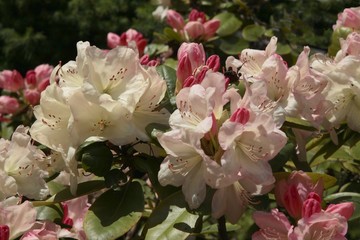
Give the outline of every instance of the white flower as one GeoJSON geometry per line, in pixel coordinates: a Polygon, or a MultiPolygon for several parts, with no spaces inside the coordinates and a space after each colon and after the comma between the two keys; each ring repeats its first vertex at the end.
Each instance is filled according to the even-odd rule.
{"type": "Polygon", "coordinates": [[[24,195],[29,198],[40,199],[44,199],[49,193],[47,186],[43,178],[48,177],[47,173],[39,168],[38,163],[43,158],[45,158],[44,153],[31,144],[31,137],[27,134],[28,128],[21,125],[13,133],[11,141],[1,139],[0,144],[0,176],[2,180],[0,186],[1,191],[0,196],[3,199],[9,196],[15,195],[17,193],[24,195]]]}

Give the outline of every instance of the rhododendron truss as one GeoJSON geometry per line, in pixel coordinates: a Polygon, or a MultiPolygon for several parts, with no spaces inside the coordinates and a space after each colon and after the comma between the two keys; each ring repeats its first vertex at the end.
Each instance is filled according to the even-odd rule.
{"type": "MultiPolygon", "coordinates": [[[[242,23],[231,12],[219,13],[217,20],[194,8],[185,18],[174,9],[177,5],[166,1],[167,10],[160,13],[168,25],[153,43],[148,43],[143,34],[132,28],[119,35],[110,32],[107,36],[108,49],[102,49],[80,40],[76,45],[77,55],[74,60],[59,63],[55,68],[45,63],[27,71],[24,78],[17,70],[4,70],[0,72],[0,116],[1,124],[0,155],[0,240],[19,239],[158,239],[283,239],[289,240],[312,239],[357,239],[360,235],[354,229],[359,217],[360,124],[357,117],[360,112],[360,61],[359,8],[350,8],[340,14],[334,29],[346,27],[353,32],[338,41],[339,45],[332,58],[306,46],[293,48],[299,52],[290,56],[280,55],[284,41],[264,29],[263,40],[244,45],[234,56],[224,55],[224,38],[246,40],[250,26],[239,30],[242,23]],[[225,22],[228,16],[233,22],[225,22]],[[256,50],[249,46],[260,46],[256,50]]],[[[228,1],[224,6],[236,6],[228,1]]]]}

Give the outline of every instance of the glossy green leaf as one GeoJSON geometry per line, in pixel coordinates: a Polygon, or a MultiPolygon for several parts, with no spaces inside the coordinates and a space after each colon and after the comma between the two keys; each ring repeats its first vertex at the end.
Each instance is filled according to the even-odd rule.
{"type": "Polygon", "coordinates": [[[286,163],[292,156],[295,150],[295,148],[294,144],[290,143],[288,143],[283,148],[274,158],[269,161],[269,163],[273,171],[273,172],[280,171],[282,168],[286,163]]]}
{"type": "Polygon", "coordinates": [[[42,206],[36,207],[37,215],[37,219],[45,221],[46,220],[53,221],[56,219],[61,219],[62,217],[62,212],[57,205],[53,205],[51,206],[42,206]]]}
{"type": "Polygon", "coordinates": [[[276,49],[277,54],[281,55],[285,55],[291,53],[292,49],[291,48],[288,44],[284,44],[278,43],[277,46],[277,51],[276,49]]]}
{"type": "Polygon", "coordinates": [[[244,49],[249,47],[249,46],[248,42],[243,39],[239,38],[225,38],[220,40],[220,44],[219,48],[225,53],[231,55],[238,55],[244,49]]]}
{"type": "MultiPolygon", "coordinates": [[[[217,224],[214,224],[207,226],[202,229],[201,234],[217,234],[218,232],[218,226],[217,224]]],[[[236,224],[226,223],[226,226],[227,232],[235,231],[240,229],[240,225],[236,224]]]]}
{"type": "Polygon", "coordinates": [[[77,191],[75,195],[72,194],[69,187],[66,188],[62,190],[45,201],[34,201],[32,202],[34,206],[51,205],[55,203],[58,203],[73,199],[82,196],[90,194],[105,188],[105,184],[103,180],[91,180],[93,181],[82,182],[84,183],[79,183],[77,187],[77,191]]]}
{"type": "Polygon", "coordinates": [[[186,209],[187,204],[184,199],[182,192],[178,191],[164,200],[155,208],[153,212],[150,216],[148,220],[146,228],[147,230],[145,238],[146,240],[161,239],[185,239],[192,233],[196,223],[198,216],[190,213],[186,209]]]}
{"type": "Polygon", "coordinates": [[[230,35],[237,31],[241,26],[242,25],[242,21],[236,17],[233,13],[227,12],[223,12],[213,17],[216,19],[220,20],[221,23],[219,29],[217,30],[217,34],[222,37],[230,35]]]}
{"type": "Polygon", "coordinates": [[[142,188],[139,182],[131,182],[119,191],[116,191],[111,189],[104,193],[98,198],[96,200],[89,209],[84,218],[84,230],[89,239],[95,239],[102,240],[115,239],[123,235],[131,229],[140,219],[144,210],[144,197],[142,188]]]}
{"type": "Polygon", "coordinates": [[[163,29],[165,30],[163,31],[165,36],[166,36],[168,41],[174,40],[181,43],[182,39],[179,33],[175,32],[172,28],[168,27],[167,27],[163,29]]]}
{"type": "Polygon", "coordinates": [[[139,154],[139,155],[133,158],[133,162],[136,169],[142,172],[146,172],[147,173],[150,180],[155,191],[158,195],[160,199],[164,199],[168,197],[170,195],[178,191],[180,189],[178,188],[173,186],[167,185],[169,186],[163,186],[159,183],[158,178],[158,174],[162,160],[157,158],[142,154],[139,154]]]}
{"type": "Polygon", "coordinates": [[[163,77],[166,82],[167,86],[167,93],[169,98],[173,97],[174,95],[176,83],[177,76],[176,75],[176,71],[172,68],[166,65],[161,65],[156,67],[157,72],[163,77]]]}
{"type": "MultiPolygon", "coordinates": [[[[305,173],[311,178],[313,183],[315,183],[320,179],[322,179],[324,186],[325,189],[327,189],[335,185],[337,181],[338,180],[334,177],[326,174],[321,173],[307,172],[305,173]]],[[[280,181],[282,179],[288,179],[291,173],[289,172],[277,172],[273,174],[276,179],[276,181],[280,181]]]]}
{"type": "Polygon", "coordinates": [[[256,41],[262,36],[263,36],[266,30],[265,27],[259,25],[253,24],[249,25],[248,25],[243,29],[242,34],[244,39],[248,41],[256,41]]]}

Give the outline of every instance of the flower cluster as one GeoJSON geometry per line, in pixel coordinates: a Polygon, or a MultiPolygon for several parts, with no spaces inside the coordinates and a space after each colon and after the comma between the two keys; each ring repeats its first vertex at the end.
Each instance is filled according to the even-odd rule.
{"type": "Polygon", "coordinates": [[[220,22],[218,19],[214,19],[208,20],[204,12],[197,11],[196,8],[192,10],[189,15],[187,21],[185,21],[181,14],[175,11],[170,9],[171,10],[167,10],[167,23],[172,27],[175,32],[179,33],[182,39],[187,42],[192,41],[197,41],[202,40],[206,41],[215,36],[216,32],[220,26],[220,22]]]}
{"type": "Polygon", "coordinates": [[[158,111],[157,106],[164,96],[166,89],[165,81],[161,78],[153,67],[143,68],[139,61],[138,54],[130,48],[124,47],[118,47],[106,52],[93,46],[86,42],[79,42],[77,46],[78,54],[76,61],[71,61],[55,70],[58,76],[58,80],[55,76],[51,79],[51,84],[42,94],[40,105],[34,107],[34,112],[36,119],[30,130],[31,135],[34,140],[61,154],[65,160],[66,170],[70,172],[75,181],[77,174],[77,163],[74,157],[76,148],[90,137],[109,141],[117,146],[131,143],[138,139],[145,141],[149,139],[145,129],[148,124],[154,122],[163,123],[167,121],[167,111],[158,111]]]}
{"type": "Polygon", "coordinates": [[[49,81],[50,75],[53,69],[52,65],[46,64],[41,64],[34,69],[27,71],[25,79],[17,70],[4,70],[0,72],[0,88],[3,89],[2,95],[0,97],[0,109],[1,121],[10,121],[12,116],[21,110],[25,106],[29,105],[34,106],[38,104],[40,99],[40,95],[43,90],[49,85],[49,81]]]}
{"type": "Polygon", "coordinates": [[[284,207],[288,214],[297,221],[297,226],[292,226],[285,214],[276,209],[272,209],[270,213],[266,212],[258,211],[253,214],[254,221],[259,226],[260,230],[251,235],[253,240],[270,239],[274,238],[279,239],[289,239],[293,240],[308,239],[345,239],[345,235],[347,231],[347,222],[354,212],[354,204],[350,202],[345,202],[337,204],[330,204],[325,209],[321,209],[323,188],[321,180],[314,185],[311,178],[301,171],[299,172],[292,172],[287,180],[283,179],[278,182],[275,187],[275,195],[279,206],[284,207]]]}

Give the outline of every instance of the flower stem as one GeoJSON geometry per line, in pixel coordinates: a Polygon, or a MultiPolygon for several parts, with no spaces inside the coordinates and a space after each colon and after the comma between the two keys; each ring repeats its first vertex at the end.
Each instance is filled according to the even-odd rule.
{"type": "Polygon", "coordinates": [[[226,225],[226,221],[225,216],[223,216],[218,219],[218,229],[219,239],[222,240],[227,240],[229,239],[227,233],[226,225]]]}

